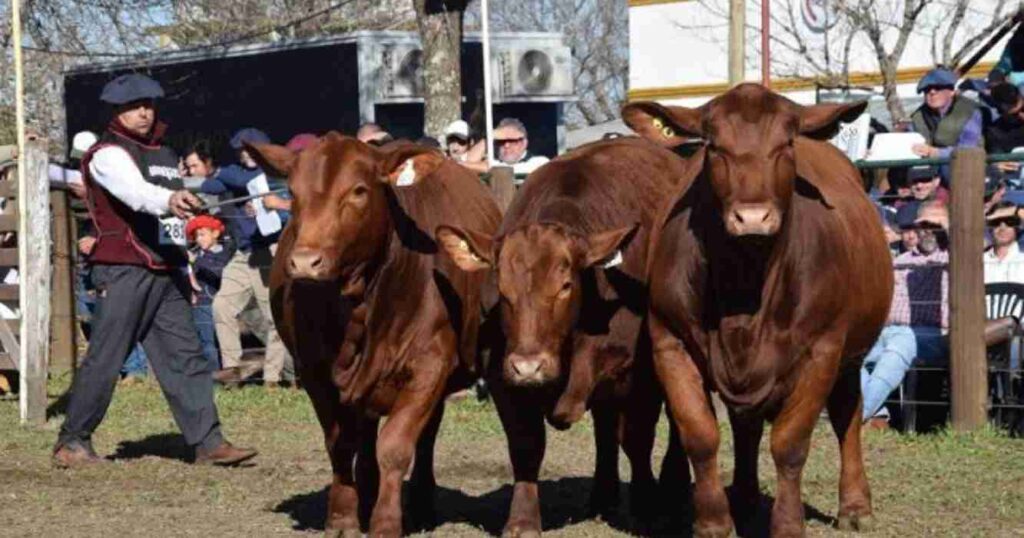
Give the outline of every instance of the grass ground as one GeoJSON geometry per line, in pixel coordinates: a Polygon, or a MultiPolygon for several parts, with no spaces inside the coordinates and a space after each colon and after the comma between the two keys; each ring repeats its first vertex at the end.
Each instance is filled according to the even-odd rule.
{"type": "MultiPolygon", "coordinates": [[[[157,388],[149,384],[119,388],[107,418],[95,437],[96,450],[114,461],[98,468],[64,471],[51,469],[48,456],[62,417],[56,415],[40,430],[19,427],[16,400],[0,401],[0,536],[225,536],[254,537],[320,533],[325,507],[329,468],[312,410],[304,393],[297,391],[268,392],[256,387],[216,394],[226,432],[233,442],[262,450],[253,467],[237,469],[194,467],[182,462],[186,451],[157,388]]],[[[1010,439],[992,430],[970,435],[946,433],[924,436],[866,432],[866,457],[878,526],[872,536],[1024,536],[1024,441],[1010,439]]],[[[440,488],[437,503],[442,524],[428,533],[439,536],[478,536],[500,532],[510,497],[510,472],[503,435],[492,405],[465,399],[449,405],[438,444],[437,475],[440,488]]],[[[567,432],[551,432],[543,473],[542,495],[545,528],[554,536],[624,536],[625,520],[599,521],[585,519],[585,508],[593,462],[590,423],[582,423],[567,432]]],[[[837,450],[831,433],[823,422],[816,432],[811,457],[804,474],[804,499],[808,506],[808,535],[818,536],[838,534],[831,526],[837,503],[837,450]]],[[[768,455],[762,450],[762,483],[767,494],[774,490],[774,472],[768,455]]],[[[726,427],[721,469],[728,484],[732,451],[726,427]]],[[[657,462],[665,448],[665,427],[662,423],[656,453],[657,462]]],[[[64,378],[50,387],[55,400],[68,384],[64,378]]],[[[770,500],[766,497],[759,519],[766,520],[770,500]]],[[[629,477],[623,457],[623,477],[629,477]]]]}

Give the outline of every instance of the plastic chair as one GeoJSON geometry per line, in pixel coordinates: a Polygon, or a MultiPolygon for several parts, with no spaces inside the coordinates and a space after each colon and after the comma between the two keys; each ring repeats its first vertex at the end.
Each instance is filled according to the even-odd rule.
{"type": "Polygon", "coordinates": [[[990,387],[990,402],[993,406],[992,417],[996,425],[1009,428],[1013,434],[1020,426],[1020,409],[1001,407],[1021,404],[1021,386],[1019,356],[1015,362],[1013,354],[1019,354],[1022,332],[1020,322],[1024,309],[1024,284],[1004,282],[986,284],[986,317],[990,320],[1004,318],[1013,318],[1012,333],[1005,344],[989,348],[988,358],[990,387]]]}

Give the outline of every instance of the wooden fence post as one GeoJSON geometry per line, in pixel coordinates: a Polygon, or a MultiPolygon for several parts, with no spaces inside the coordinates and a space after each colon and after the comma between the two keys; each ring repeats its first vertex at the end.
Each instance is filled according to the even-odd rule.
{"type": "Polygon", "coordinates": [[[987,362],[984,341],[985,314],[984,305],[983,255],[984,221],[983,197],[986,155],[981,148],[965,148],[954,151],[952,160],[950,230],[950,280],[949,284],[951,385],[952,422],[953,428],[962,432],[982,428],[987,421],[987,362]]]}
{"type": "Polygon", "coordinates": [[[50,205],[52,209],[53,257],[53,272],[52,293],[50,298],[51,314],[50,371],[73,370],[76,364],[74,274],[74,259],[75,249],[72,237],[73,218],[69,207],[68,192],[63,190],[53,190],[49,192],[50,205]]]}
{"type": "Polygon", "coordinates": [[[17,239],[19,249],[20,307],[22,321],[20,331],[20,417],[22,424],[42,424],[46,421],[50,302],[49,298],[51,276],[50,219],[47,166],[48,160],[48,143],[41,139],[30,139],[25,141],[19,165],[19,225],[17,239]]]}
{"type": "Polygon", "coordinates": [[[508,166],[495,166],[490,169],[491,179],[491,188],[497,199],[499,207],[503,213],[507,210],[515,194],[515,178],[513,168],[508,166]]]}

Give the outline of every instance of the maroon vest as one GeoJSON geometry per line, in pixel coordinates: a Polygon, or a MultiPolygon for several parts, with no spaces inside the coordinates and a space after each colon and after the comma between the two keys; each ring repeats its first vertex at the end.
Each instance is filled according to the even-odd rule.
{"type": "Polygon", "coordinates": [[[146,181],[152,184],[173,190],[181,189],[183,184],[177,172],[178,159],[174,151],[159,144],[166,126],[158,123],[149,138],[142,138],[127,131],[115,120],[110,125],[98,143],[88,151],[82,160],[81,169],[87,192],[86,200],[97,234],[97,240],[90,258],[90,263],[99,264],[143,266],[153,270],[170,270],[185,267],[188,256],[182,248],[160,242],[160,221],[156,216],[134,211],[93,180],[89,169],[92,158],[96,151],[105,147],[114,146],[122,148],[130,155],[146,181]]]}

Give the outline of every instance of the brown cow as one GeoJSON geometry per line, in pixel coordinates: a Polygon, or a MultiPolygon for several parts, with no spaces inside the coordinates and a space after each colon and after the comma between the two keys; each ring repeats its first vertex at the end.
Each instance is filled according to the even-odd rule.
{"type": "Polygon", "coordinates": [[[656,372],[666,391],[671,412],[695,471],[696,535],[725,536],[734,526],[717,468],[718,429],[708,393],[716,390],[729,408],[735,440],[734,514],[742,524],[750,521],[758,493],[757,458],[764,418],[772,421],[770,450],[776,465],[778,484],[770,528],[773,536],[802,536],[804,519],[799,482],[816,421],[826,405],[841,448],[839,527],[866,528],[871,516],[870,494],[860,447],[860,364],[886,320],[893,284],[890,259],[877,213],[861,188],[857,169],[837,150],[821,139],[833,133],[839,120],[848,121],[863,112],[864,103],[804,107],[754,84],[743,84],[695,109],[636,102],[623,108],[624,119],[634,130],[664,146],[677,146],[693,136],[705,140],[688,164],[691,171],[662,217],[652,244],[648,272],[651,284],[650,327],[656,372]]]}
{"type": "MultiPolygon", "coordinates": [[[[632,465],[631,504],[635,514],[649,515],[655,482],[650,464],[655,427],[663,399],[655,379],[646,338],[640,338],[646,303],[645,268],[648,236],[658,208],[686,169],[673,153],[638,137],[592,143],[554,160],[531,174],[509,209],[496,238],[473,230],[447,226],[437,229],[437,240],[465,270],[476,271],[497,267],[503,337],[488,371],[488,380],[507,435],[515,480],[513,499],[505,535],[518,536],[541,532],[537,477],[545,449],[544,415],[556,427],[563,430],[581,418],[588,407],[592,409],[597,456],[591,511],[605,513],[618,507],[618,446],[622,446],[632,465]]],[[[684,459],[680,467],[662,467],[662,478],[690,485],[684,459]]]]}
{"type": "Polygon", "coordinates": [[[274,317],[282,338],[295,359],[300,378],[312,401],[324,433],[335,477],[330,488],[326,527],[329,535],[360,536],[360,518],[365,519],[375,497],[369,528],[371,536],[397,536],[402,533],[401,486],[415,451],[415,465],[410,485],[413,516],[432,518],[434,486],[433,445],[443,412],[443,395],[471,381],[480,316],[480,286],[485,275],[458,271],[448,256],[441,254],[428,232],[445,223],[494,233],[501,213],[489,192],[472,173],[431,149],[408,144],[379,150],[331,132],[316,145],[297,155],[280,146],[255,146],[255,150],[270,166],[288,174],[294,198],[293,218],[283,234],[271,273],[271,294],[274,317]],[[388,415],[378,437],[377,417],[388,415]]]}

